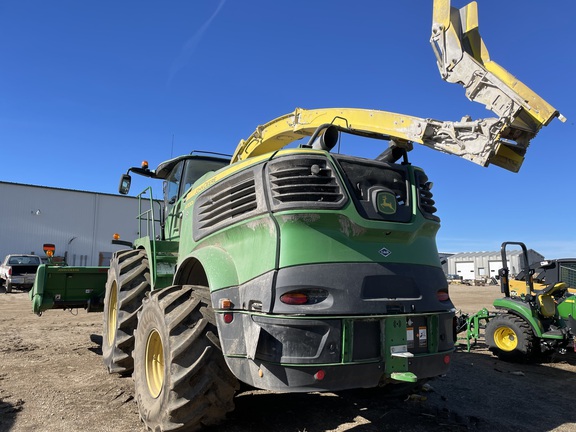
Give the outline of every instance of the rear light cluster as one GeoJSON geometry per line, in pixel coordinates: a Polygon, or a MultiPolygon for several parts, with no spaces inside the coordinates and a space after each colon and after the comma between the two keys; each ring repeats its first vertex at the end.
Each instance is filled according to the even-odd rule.
{"type": "Polygon", "coordinates": [[[319,370],[314,374],[314,378],[316,381],[320,381],[324,379],[326,374],[324,370],[319,370]]]}
{"type": "Polygon", "coordinates": [[[437,299],[442,302],[445,302],[450,300],[449,294],[447,291],[443,290],[438,290],[436,293],[437,299]]]}
{"type": "MultiPolygon", "coordinates": [[[[233,304],[231,300],[230,299],[222,298],[219,302],[219,308],[222,309],[229,310],[233,308],[233,304]]],[[[233,313],[230,311],[223,313],[223,319],[226,324],[229,324],[233,321],[234,317],[233,313]]]]}
{"type": "Polygon", "coordinates": [[[280,301],[285,304],[292,305],[310,305],[317,304],[323,301],[328,297],[328,293],[326,290],[318,289],[301,289],[303,290],[291,291],[286,293],[280,296],[280,301]]]}

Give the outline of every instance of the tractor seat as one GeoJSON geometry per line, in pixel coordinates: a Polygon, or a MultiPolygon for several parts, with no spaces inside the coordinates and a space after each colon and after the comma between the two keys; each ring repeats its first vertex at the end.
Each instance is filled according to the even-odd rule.
{"type": "Polygon", "coordinates": [[[553,297],[553,294],[559,291],[568,288],[565,282],[559,282],[561,283],[552,284],[544,289],[537,292],[537,299],[541,314],[545,317],[553,317],[556,313],[556,303],[553,297]]]}

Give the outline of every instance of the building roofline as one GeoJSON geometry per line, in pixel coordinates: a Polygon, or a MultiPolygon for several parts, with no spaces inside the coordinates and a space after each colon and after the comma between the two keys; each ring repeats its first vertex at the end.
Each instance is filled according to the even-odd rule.
{"type": "Polygon", "coordinates": [[[132,196],[116,194],[100,192],[81,190],[77,189],[46,186],[29,184],[12,182],[4,181],[0,181],[0,185],[4,184],[9,185],[28,187],[44,189],[56,190],[74,192],[108,196],[125,198],[138,199],[136,196],[132,196]]]}

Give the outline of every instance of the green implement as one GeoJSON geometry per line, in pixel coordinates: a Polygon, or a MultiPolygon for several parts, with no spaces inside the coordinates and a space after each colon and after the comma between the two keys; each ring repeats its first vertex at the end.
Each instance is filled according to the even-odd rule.
{"type": "Polygon", "coordinates": [[[73,267],[44,264],[39,266],[33,288],[29,291],[29,295],[33,305],[33,312],[40,315],[45,311],[51,309],[69,309],[82,308],[90,312],[99,312],[103,310],[103,303],[108,267],[73,267]]]}

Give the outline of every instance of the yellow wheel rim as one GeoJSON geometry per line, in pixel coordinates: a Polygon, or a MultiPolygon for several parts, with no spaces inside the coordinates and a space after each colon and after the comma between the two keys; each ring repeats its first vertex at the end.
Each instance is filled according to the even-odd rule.
{"type": "Polygon", "coordinates": [[[160,395],[164,381],[164,356],[161,336],[155,328],[150,333],[146,345],[145,361],[146,369],[146,379],[149,391],[152,397],[156,398],[160,395]]]}
{"type": "Polygon", "coordinates": [[[518,340],[516,333],[509,327],[500,327],[495,331],[494,336],[494,341],[498,348],[504,351],[512,351],[517,348],[518,340]]]}
{"type": "Polygon", "coordinates": [[[109,346],[113,346],[114,342],[117,325],[117,315],[118,307],[117,305],[118,293],[116,281],[113,281],[108,300],[108,314],[107,319],[108,323],[107,330],[107,340],[109,346]]]}

